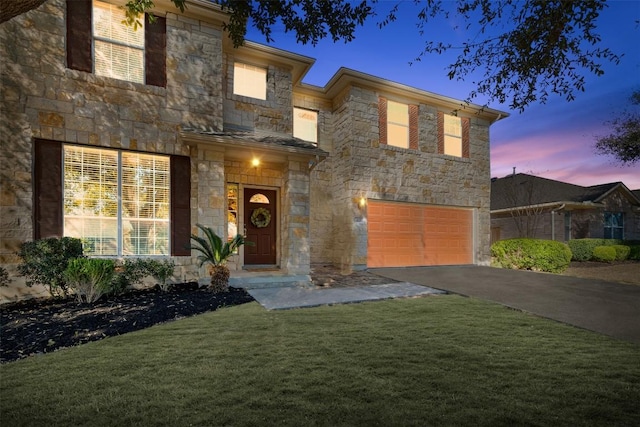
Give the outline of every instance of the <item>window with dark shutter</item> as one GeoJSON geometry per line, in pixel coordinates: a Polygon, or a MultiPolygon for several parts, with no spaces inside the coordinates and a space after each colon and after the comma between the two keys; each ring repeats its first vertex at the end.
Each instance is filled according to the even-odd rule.
{"type": "Polygon", "coordinates": [[[438,153],[457,157],[470,158],[470,122],[469,118],[453,116],[438,112],[437,120],[438,146],[438,153]]]}
{"type": "Polygon", "coordinates": [[[155,22],[150,24],[149,16],[145,15],[143,26],[145,32],[140,37],[140,31],[135,31],[121,22],[125,12],[116,6],[101,1],[81,0],[67,0],[67,64],[68,68],[155,86],[166,87],[166,18],[156,17],[155,22]],[[114,31],[116,26],[123,26],[122,30],[114,31]]]}
{"type": "Polygon", "coordinates": [[[418,149],[419,142],[418,121],[419,105],[410,105],[388,100],[379,96],[378,114],[379,112],[379,140],[380,144],[392,145],[401,148],[418,149]]]}

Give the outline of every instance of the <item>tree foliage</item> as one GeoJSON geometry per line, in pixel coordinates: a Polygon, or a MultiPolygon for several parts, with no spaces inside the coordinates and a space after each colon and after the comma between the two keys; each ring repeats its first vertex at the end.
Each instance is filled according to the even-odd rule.
{"type": "MultiPolygon", "coordinates": [[[[635,110],[627,110],[620,116],[607,123],[610,126],[612,133],[607,136],[598,137],[595,145],[596,153],[604,155],[611,155],[621,162],[622,165],[632,165],[640,160],[640,108],[635,108],[635,110]]],[[[632,106],[640,106],[640,90],[634,91],[630,98],[632,106]]]]}
{"type": "MultiPolygon", "coordinates": [[[[314,45],[327,36],[334,41],[350,41],[354,39],[356,28],[374,16],[378,16],[380,28],[387,26],[396,21],[399,9],[413,6],[416,10],[416,25],[420,35],[426,39],[424,50],[411,62],[420,61],[432,54],[441,54],[448,51],[458,52],[457,57],[447,69],[448,78],[455,80],[467,80],[481,74],[468,97],[469,102],[482,95],[490,102],[495,101],[521,111],[534,102],[545,103],[551,95],[561,96],[570,101],[585,88],[585,74],[590,73],[600,76],[604,73],[603,62],[619,63],[621,57],[609,49],[600,46],[601,38],[596,30],[597,18],[606,6],[606,0],[582,0],[578,1],[556,0],[426,0],[400,1],[388,11],[382,13],[377,7],[384,3],[378,0],[210,0],[230,13],[229,22],[224,26],[235,46],[242,45],[248,25],[252,25],[264,35],[267,42],[273,41],[273,28],[284,25],[284,32],[294,32],[298,43],[314,45]],[[466,40],[456,44],[439,39],[439,35],[428,34],[437,18],[453,22],[464,22],[452,30],[465,33],[466,40]]],[[[128,24],[136,26],[142,13],[154,7],[153,0],[129,0],[126,6],[128,24]]],[[[11,14],[0,13],[0,23],[41,4],[44,0],[27,0],[21,12],[12,9],[11,14]]],[[[182,12],[188,5],[185,0],[171,0],[182,12]]]]}

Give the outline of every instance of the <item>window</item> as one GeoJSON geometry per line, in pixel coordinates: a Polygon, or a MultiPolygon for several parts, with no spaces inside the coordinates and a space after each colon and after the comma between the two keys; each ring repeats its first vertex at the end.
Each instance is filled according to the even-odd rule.
{"type": "Polygon", "coordinates": [[[604,212],[604,239],[624,239],[624,220],[623,213],[604,212]]]}
{"type": "Polygon", "coordinates": [[[262,100],[266,100],[266,80],[267,71],[266,69],[236,62],[234,65],[234,70],[233,93],[237,95],[245,96],[262,100]]]}
{"type": "Polygon", "coordinates": [[[449,115],[442,112],[438,112],[438,153],[457,157],[468,158],[470,154],[470,146],[469,142],[470,136],[470,122],[468,118],[449,115]]]}
{"type": "Polygon", "coordinates": [[[78,237],[85,240],[87,253],[98,255],[159,255],[190,256],[191,212],[191,161],[189,157],[174,155],[160,155],[64,144],[56,141],[36,139],[35,144],[33,171],[34,195],[34,239],[67,236],[78,237]]]}
{"type": "Polygon", "coordinates": [[[460,157],[462,157],[462,130],[461,121],[459,117],[448,115],[444,115],[444,154],[460,157]]]}
{"type": "Polygon", "coordinates": [[[387,100],[387,98],[379,97],[379,121],[380,143],[394,146],[402,148],[418,149],[418,105],[409,105],[387,100]]]}
{"type": "Polygon", "coordinates": [[[318,131],[317,126],[318,112],[294,107],[293,136],[300,139],[316,143],[317,141],[318,131]]]}
{"type": "Polygon", "coordinates": [[[114,5],[99,1],[94,1],[93,8],[94,74],[140,83],[144,83],[144,50],[145,44],[144,19],[141,23],[143,27],[135,30],[130,26],[124,25],[123,22],[126,18],[124,10],[114,5]]]}
{"type": "Polygon", "coordinates": [[[571,240],[571,219],[572,221],[571,211],[566,211],[564,215],[564,240],[567,241],[571,240]]]}
{"type": "Polygon", "coordinates": [[[126,14],[118,6],[104,1],[78,0],[67,0],[66,23],[67,27],[66,38],[67,62],[68,68],[104,76],[155,86],[166,87],[166,19],[156,15],[152,24],[147,14],[141,21],[142,27],[136,30],[122,23],[126,14]]]}
{"type": "Polygon", "coordinates": [[[397,103],[392,101],[388,101],[387,108],[387,144],[390,145],[402,148],[408,148],[409,144],[409,122],[408,105],[397,103]]]}
{"type": "Polygon", "coordinates": [[[86,253],[93,255],[169,255],[170,187],[170,157],[112,150],[64,145],[64,162],[64,235],[83,239],[86,253]]]}
{"type": "Polygon", "coordinates": [[[227,183],[227,236],[228,242],[235,238],[239,231],[238,226],[238,201],[239,189],[238,184],[232,183],[227,183]]]}

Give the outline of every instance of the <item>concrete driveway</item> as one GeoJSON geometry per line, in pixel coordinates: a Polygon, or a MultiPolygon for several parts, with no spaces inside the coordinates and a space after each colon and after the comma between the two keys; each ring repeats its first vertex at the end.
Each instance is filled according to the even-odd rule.
{"type": "Polygon", "coordinates": [[[510,307],[607,335],[640,344],[640,287],[597,280],[550,274],[476,266],[448,266],[439,267],[382,268],[370,269],[372,273],[397,280],[431,287],[459,294],[496,302],[510,307]]]}

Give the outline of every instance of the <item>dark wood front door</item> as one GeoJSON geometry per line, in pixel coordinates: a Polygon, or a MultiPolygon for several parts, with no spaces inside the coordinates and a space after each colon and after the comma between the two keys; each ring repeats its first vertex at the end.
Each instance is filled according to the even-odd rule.
{"type": "Polygon", "coordinates": [[[276,265],[276,225],[277,221],[276,202],[276,191],[272,190],[253,189],[245,188],[244,193],[244,220],[246,240],[254,244],[244,245],[244,265],[276,265]]]}

